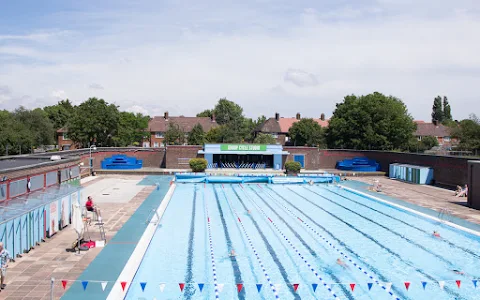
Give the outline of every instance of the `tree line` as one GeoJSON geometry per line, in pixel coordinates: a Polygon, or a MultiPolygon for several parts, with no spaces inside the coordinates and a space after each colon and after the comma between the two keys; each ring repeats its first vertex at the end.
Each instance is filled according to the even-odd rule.
{"type": "MultiPolygon", "coordinates": [[[[149,116],[119,110],[118,106],[96,98],[90,98],[76,107],[68,100],[63,100],[54,105],[30,110],[20,107],[13,111],[0,110],[0,154],[14,154],[31,152],[32,148],[56,143],[56,129],[67,128],[68,137],[81,147],[87,147],[94,143],[99,146],[138,146],[151,135],[148,129],[149,116]]],[[[349,95],[337,104],[327,128],[322,128],[314,119],[304,118],[293,124],[288,133],[290,138],[289,144],[299,146],[309,145],[322,148],[370,150],[392,150],[418,152],[426,150],[438,145],[436,137],[425,137],[419,142],[414,135],[416,125],[405,104],[398,98],[376,92],[371,94],[359,96],[349,95]]],[[[270,134],[259,133],[256,129],[268,119],[263,115],[255,119],[246,117],[241,106],[223,97],[213,108],[198,113],[197,117],[214,117],[218,125],[206,132],[200,124],[195,125],[190,133],[183,132],[183,128],[172,122],[165,133],[165,144],[184,144],[199,145],[205,143],[249,143],[276,144],[276,139],[270,134]]],[[[450,106],[447,97],[438,96],[433,100],[432,113],[432,122],[442,123],[451,129],[452,137],[457,137],[460,141],[457,150],[480,151],[480,121],[474,114],[462,121],[453,121],[450,106]]]]}

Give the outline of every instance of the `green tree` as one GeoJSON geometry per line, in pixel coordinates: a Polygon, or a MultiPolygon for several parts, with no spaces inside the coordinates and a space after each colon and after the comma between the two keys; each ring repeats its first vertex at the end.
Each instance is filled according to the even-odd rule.
{"type": "Polygon", "coordinates": [[[166,132],[165,133],[165,137],[164,142],[168,145],[183,145],[185,142],[185,133],[178,124],[176,124],[172,122],[173,123],[170,123],[166,132]]]}
{"type": "Polygon", "coordinates": [[[259,144],[276,144],[277,142],[275,138],[272,135],[263,133],[258,133],[254,140],[254,143],[259,144]]]}
{"type": "Polygon", "coordinates": [[[237,123],[234,125],[239,125],[243,120],[243,108],[234,102],[230,101],[225,98],[219,100],[214,109],[213,112],[215,114],[216,122],[221,125],[228,124],[237,123]]]}
{"type": "Polygon", "coordinates": [[[289,130],[289,135],[293,144],[297,146],[303,146],[305,145],[312,146],[325,147],[325,134],[321,127],[315,120],[308,118],[304,118],[297,122],[292,125],[289,130]]]}
{"type": "Polygon", "coordinates": [[[460,121],[458,125],[453,128],[452,136],[460,140],[457,148],[460,150],[474,151],[480,151],[480,120],[473,113],[469,118],[464,120],[460,121]]]}
{"type": "Polygon", "coordinates": [[[0,155],[14,155],[24,153],[29,153],[31,150],[30,146],[33,142],[32,136],[25,125],[20,122],[16,119],[12,113],[6,110],[2,110],[0,113],[0,155]]]}
{"type": "Polygon", "coordinates": [[[205,135],[205,141],[209,143],[221,143],[222,141],[222,127],[220,126],[216,127],[214,127],[209,130],[205,135]]]}
{"type": "Polygon", "coordinates": [[[207,109],[197,114],[196,117],[212,117],[213,111],[214,110],[207,109]]]}
{"type": "Polygon", "coordinates": [[[421,148],[425,150],[429,150],[439,145],[437,138],[432,136],[426,136],[422,138],[421,145],[422,146],[421,148]]]}
{"type": "Polygon", "coordinates": [[[13,112],[14,118],[19,122],[24,125],[31,135],[30,144],[31,147],[35,147],[43,145],[50,145],[54,143],[54,133],[55,131],[51,122],[48,117],[47,113],[40,108],[37,108],[33,110],[29,110],[21,106],[13,112]]]}
{"type": "Polygon", "coordinates": [[[117,105],[107,103],[104,99],[90,98],[75,108],[73,116],[67,124],[69,137],[81,146],[85,147],[95,143],[98,146],[111,146],[114,142],[113,138],[118,132],[120,117],[117,105]]]}
{"type": "Polygon", "coordinates": [[[202,126],[200,124],[196,124],[192,129],[189,134],[187,140],[189,145],[203,145],[205,142],[205,133],[202,126]]]}
{"type": "Polygon", "coordinates": [[[443,101],[443,120],[442,122],[444,123],[452,121],[451,109],[450,105],[446,96],[444,96],[443,101]]]}
{"type": "Polygon", "coordinates": [[[70,101],[67,99],[59,101],[56,105],[48,106],[44,107],[44,111],[46,112],[48,117],[51,121],[55,130],[65,127],[68,122],[72,117],[74,113],[74,107],[70,101]]]}
{"type": "Polygon", "coordinates": [[[392,96],[386,96],[380,93],[376,92],[375,93],[358,97],[354,95],[346,96],[342,103],[338,103],[329,124],[326,135],[328,147],[333,148],[366,149],[388,150],[389,149],[400,149],[404,148],[411,138],[416,126],[405,105],[401,100],[392,96]]]}
{"type": "Polygon", "coordinates": [[[442,100],[441,96],[437,96],[434,100],[433,106],[432,109],[432,115],[431,113],[432,118],[432,122],[438,121],[439,122],[443,122],[444,118],[444,114],[442,106],[442,100]]]}
{"type": "Polygon", "coordinates": [[[143,139],[148,138],[149,134],[148,129],[149,116],[144,116],[143,114],[139,113],[136,114],[131,112],[119,112],[119,119],[118,130],[116,134],[112,137],[115,145],[118,146],[132,146],[130,145],[138,146],[142,144],[143,139]]]}

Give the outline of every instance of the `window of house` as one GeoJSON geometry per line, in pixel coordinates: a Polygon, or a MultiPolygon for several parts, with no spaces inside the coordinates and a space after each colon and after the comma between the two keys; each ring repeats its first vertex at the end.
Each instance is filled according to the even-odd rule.
{"type": "Polygon", "coordinates": [[[150,143],[148,142],[143,142],[143,147],[147,147],[146,148],[150,147],[150,143]]]}
{"type": "Polygon", "coordinates": [[[154,147],[159,147],[159,143],[158,142],[154,142],[154,147]]]}
{"type": "Polygon", "coordinates": [[[444,141],[449,142],[450,142],[451,138],[449,136],[445,136],[447,137],[444,137],[444,141]]]}
{"type": "Polygon", "coordinates": [[[422,140],[422,136],[418,136],[417,138],[419,142],[420,141],[422,140]]]}
{"type": "Polygon", "coordinates": [[[278,138],[278,134],[277,133],[273,133],[270,135],[274,138],[278,138]]]}
{"type": "Polygon", "coordinates": [[[63,134],[63,138],[61,139],[65,140],[69,140],[68,134],[65,132],[63,134]]]}
{"type": "Polygon", "coordinates": [[[155,135],[156,138],[164,138],[164,133],[162,132],[156,132],[155,135]]]}

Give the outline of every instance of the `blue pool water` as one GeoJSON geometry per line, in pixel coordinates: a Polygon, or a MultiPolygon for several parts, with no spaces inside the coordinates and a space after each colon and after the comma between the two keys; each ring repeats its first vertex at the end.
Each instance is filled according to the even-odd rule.
{"type": "Polygon", "coordinates": [[[480,287],[476,290],[473,281],[480,277],[480,238],[440,223],[334,186],[321,185],[309,186],[302,185],[234,184],[178,184],[174,194],[126,295],[126,299],[256,299],[480,299],[480,287]],[[433,230],[439,231],[443,238],[433,238],[433,230]],[[345,267],[335,263],[339,257],[345,263],[345,267]],[[463,271],[464,275],[454,274],[454,268],[463,271]],[[232,248],[236,254],[235,258],[228,256],[232,248]],[[180,282],[186,284],[180,292],[180,282]],[[237,283],[243,284],[239,293],[237,283]],[[455,281],[460,279],[460,289],[455,281]],[[444,282],[443,290],[438,285],[444,282]],[[410,284],[407,291],[405,281],[410,284]]]}

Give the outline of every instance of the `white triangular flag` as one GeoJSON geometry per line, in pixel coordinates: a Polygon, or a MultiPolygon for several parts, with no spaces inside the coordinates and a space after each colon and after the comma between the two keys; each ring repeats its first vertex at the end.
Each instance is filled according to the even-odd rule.
{"type": "Polygon", "coordinates": [[[387,282],[386,284],[385,282],[385,285],[387,292],[390,292],[392,284],[391,282],[387,282]]]}
{"type": "Polygon", "coordinates": [[[162,291],[163,293],[166,284],[165,283],[160,283],[159,285],[161,293],[162,291]]]}
{"type": "Polygon", "coordinates": [[[221,284],[217,284],[218,290],[220,292],[224,291],[223,290],[224,284],[223,283],[221,284]]]}
{"type": "Polygon", "coordinates": [[[282,284],[274,284],[276,291],[279,292],[281,285],[282,284]]]}
{"type": "Polygon", "coordinates": [[[440,289],[444,289],[445,281],[439,281],[438,284],[439,282],[440,289]]]}
{"type": "Polygon", "coordinates": [[[106,285],[107,287],[108,282],[103,281],[105,282],[101,282],[101,286],[103,291],[105,291],[106,285]]]}

